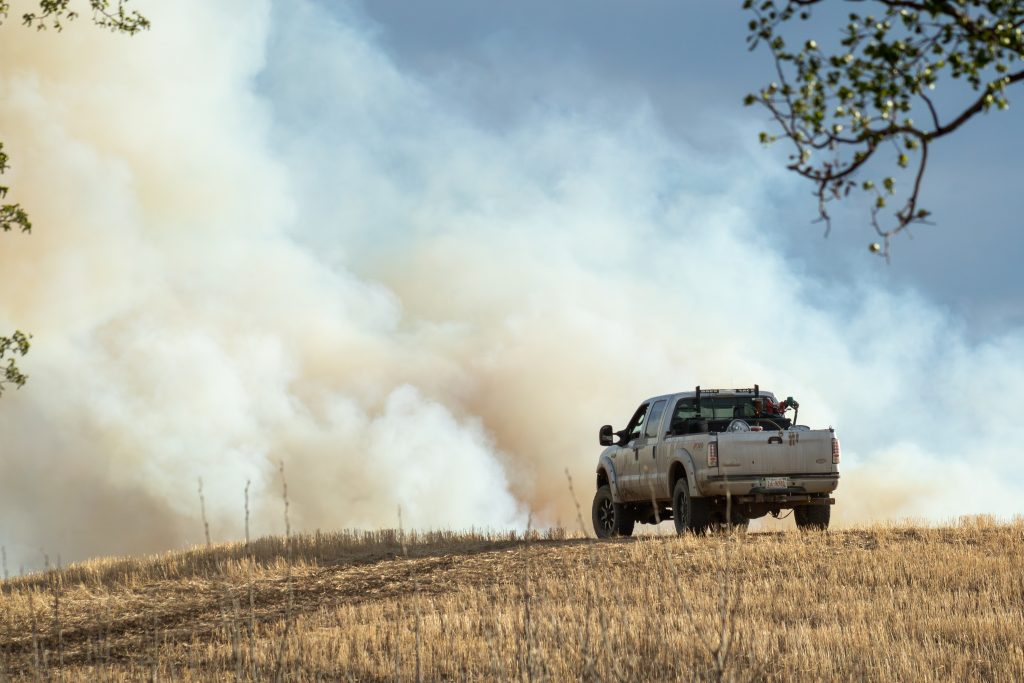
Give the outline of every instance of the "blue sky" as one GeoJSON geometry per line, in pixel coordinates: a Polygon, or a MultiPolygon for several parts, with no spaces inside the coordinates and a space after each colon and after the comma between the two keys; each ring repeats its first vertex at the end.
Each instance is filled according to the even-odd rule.
{"type": "MultiPolygon", "coordinates": [[[[480,3],[469,0],[413,3],[390,0],[363,1],[362,14],[379,33],[379,43],[403,68],[431,82],[458,81],[447,93],[485,122],[500,128],[542,106],[587,108],[594,100],[647,102],[670,135],[715,155],[730,156],[749,142],[736,139],[736,125],[768,129],[766,111],[742,107],[742,97],[774,79],[771,59],[764,48],[751,52],[745,44],[747,15],[738,2],[596,1],[480,3]]],[[[1024,155],[1023,104],[973,120],[956,135],[935,144],[922,200],[934,213],[935,225],[915,228],[913,238],[896,241],[892,266],[872,262],[865,247],[874,239],[863,205],[852,204],[836,211],[833,235],[823,240],[810,185],[795,182],[768,206],[763,226],[812,272],[844,282],[869,276],[887,287],[913,287],[962,318],[978,337],[1024,325],[1024,293],[1018,265],[1024,256],[1024,208],[1019,161],[1024,155]]],[[[837,8],[818,9],[806,28],[808,36],[834,35],[848,8],[836,2],[837,8]]]]}

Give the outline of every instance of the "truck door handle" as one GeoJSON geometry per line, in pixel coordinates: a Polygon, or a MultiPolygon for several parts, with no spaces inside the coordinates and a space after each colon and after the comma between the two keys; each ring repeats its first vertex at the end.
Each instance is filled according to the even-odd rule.
{"type": "Polygon", "coordinates": [[[635,460],[638,460],[638,449],[636,448],[633,449],[634,452],[635,460]]]}
{"type": "Polygon", "coordinates": [[[768,444],[777,443],[781,445],[783,441],[781,436],[773,436],[768,438],[768,444]]]}

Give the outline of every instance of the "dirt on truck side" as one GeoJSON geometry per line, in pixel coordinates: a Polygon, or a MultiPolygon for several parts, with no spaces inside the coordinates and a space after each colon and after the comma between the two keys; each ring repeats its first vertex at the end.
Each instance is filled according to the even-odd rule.
{"type": "Polygon", "coordinates": [[[605,448],[599,457],[592,516],[595,533],[601,538],[632,535],[636,524],[653,524],[660,520],[673,519],[677,532],[704,532],[713,528],[744,527],[753,519],[792,509],[798,527],[827,529],[835,499],[830,495],[838,488],[841,448],[833,427],[814,429],[797,423],[800,404],[791,397],[781,400],[756,385],[748,389],[703,389],[653,397],[641,402],[623,429],[617,431],[609,424],[599,429],[599,442],[605,448]]]}

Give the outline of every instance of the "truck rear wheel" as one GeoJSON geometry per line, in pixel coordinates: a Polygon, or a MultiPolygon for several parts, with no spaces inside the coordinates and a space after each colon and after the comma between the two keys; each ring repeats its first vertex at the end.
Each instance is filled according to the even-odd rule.
{"type": "Polygon", "coordinates": [[[611,538],[617,536],[627,537],[632,535],[635,523],[633,516],[627,511],[623,505],[614,503],[610,488],[607,484],[597,489],[592,506],[592,519],[594,530],[598,538],[611,538]]]}
{"type": "Polygon", "coordinates": [[[701,533],[708,530],[710,523],[710,507],[707,501],[703,499],[696,499],[691,497],[686,479],[681,477],[676,483],[673,493],[673,517],[677,534],[681,534],[687,531],[695,533],[701,533]]]}
{"type": "Polygon", "coordinates": [[[799,529],[812,529],[825,530],[829,527],[831,507],[830,505],[810,505],[795,507],[793,513],[796,524],[799,529]]]}

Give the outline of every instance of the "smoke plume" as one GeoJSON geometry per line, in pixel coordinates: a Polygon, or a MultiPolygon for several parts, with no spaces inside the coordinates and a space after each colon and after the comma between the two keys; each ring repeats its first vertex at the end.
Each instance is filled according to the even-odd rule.
{"type": "Polygon", "coordinates": [[[252,480],[255,533],[283,531],[278,463],[285,462],[295,528],[394,527],[400,505],[405,524],[420,527],[522,527],[527,523],[576,525],[564,470],[569,469],[586,515],[598,451],[596,429],[606,421],[621,427],[641,398],[695,386],[761,386],[801,400],[801,423],[836,427],[844,443],[844,473],[834,517],[841,523],[909,516],[938,520],[975,512],[1013,514],[1024,490],[1012,395],[1024,381],[1024,334],[1020,330],[976,344],[944,309],[911,291],[887,291],[871,281],[828,283],[807,276],[765,219],[777,190],[790,182],[757,147],[714,158],[665,133],[644,103],[581,103],[572,108],[542,106],[497,127],[479,119],[444,87],[405,72],[391,60],[365,18],[330,14],[307,2],[139,2],[155,28],[135,38],[110,35],[79,21],[60,34],[27,32],[10,20],[0,31],[0,136],[11,156],[12,198],[30,209],[36,230],[0,240],[0,330],[30,329],[35,345],[23,364],[31,383],[0,398],[0,540],[17,563],[39,564],[40,548],[69,560],[97,554],[157,551],[202,540],[196,482],[201,476],[213,533],[218,540],[241,536],[243,488],[252,480]]]}

